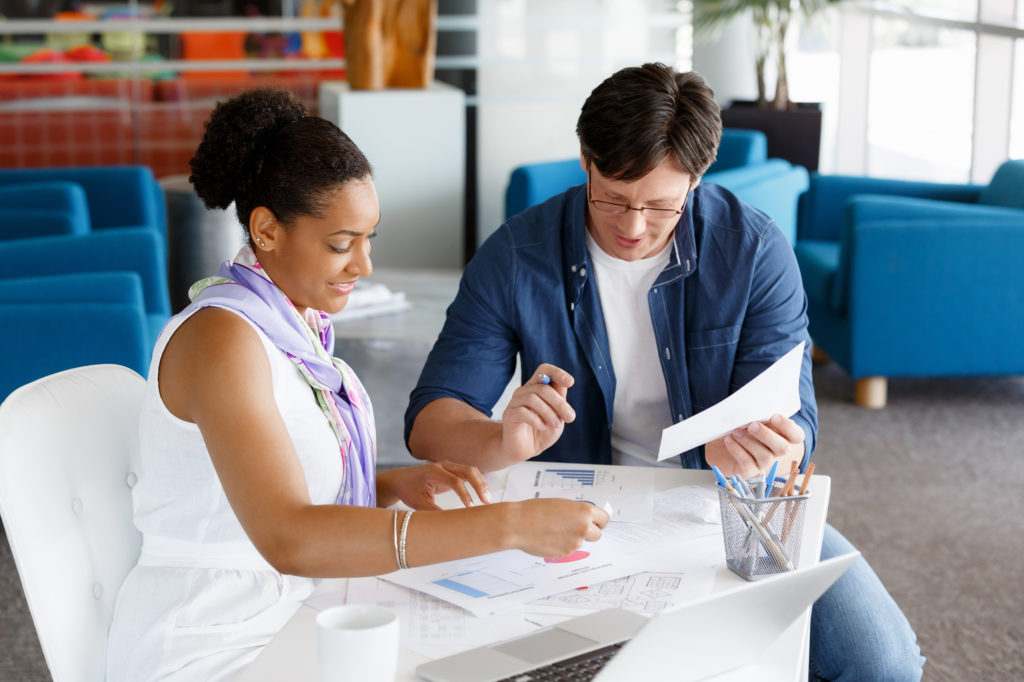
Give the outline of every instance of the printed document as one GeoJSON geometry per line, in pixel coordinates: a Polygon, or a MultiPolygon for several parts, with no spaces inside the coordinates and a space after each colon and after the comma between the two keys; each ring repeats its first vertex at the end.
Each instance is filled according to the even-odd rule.
{"type": "Polygon", "coordinates": [[[717,495],[712,489],[699,486],[682,486],[649,495],[653,511],[649,521],[611,523],[598,542],[584,544],[581,549],[564,557],[535,557],[518,550],[510,550],[476,557],[398,571],[382,576],[384,580],[423,592],[463,608],[478,616],[489,615],[570,590],[647,571],[704,568],[723,561],[717,495]]]}
{"type": "Polygon", "coordinates": [[[801,342],[751,381],[717,404],[685,420],[663,430],[658,457],[659,461],[672,457],[719,438],[753,421],[764,421],[777,413],[787,417],[796,413],[800,408],[799,382],[805,343],[801,342]]]}
{"type": "Polygon", "coordinates": [[[510,469],[506,483],[503,501],[515,501],[536,498],[562,498],[589,502],[610,510],[611,521],[645,522],[650,520],[652,515],[653,468],[580,465],[537,462],[524,462],[510,469]]]}

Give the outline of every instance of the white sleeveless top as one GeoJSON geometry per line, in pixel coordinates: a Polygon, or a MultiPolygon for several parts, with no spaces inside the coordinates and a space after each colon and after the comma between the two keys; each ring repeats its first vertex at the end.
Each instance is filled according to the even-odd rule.
{"type": "MultiPolygon", "coordinates": [[[[153,353],[140,421],[140,452],[133,468],[138,480],[133,489],[134,521],[143,535],[142,555],[120,590],[108,645],[107,680],[229,680],[250,662],[316,587],[316,580],[278,574],[255,549],[230,507],[198,427],[169,413],[159,393],[159,362],[170,338],[191,313],[174,317],[161,333],[153,353]]],[[[302,466],[313,505],[335,503],[343,480],[339,445],[310,388],[295,365],[253,325],[265,348],[271,365],[274,397],[302,466]]],[[[223,400],[232,400],[232,387],[225,387],[223,400]]]]}

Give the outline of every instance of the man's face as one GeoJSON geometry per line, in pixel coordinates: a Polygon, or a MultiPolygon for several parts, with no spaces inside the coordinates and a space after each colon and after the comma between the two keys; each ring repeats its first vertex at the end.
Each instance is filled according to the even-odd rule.
{"type": "Polygon", "coordinates": [[[688,193],[698,185],[670,156],[639,180],[628,182],[605,177],[591,164],[581,161],[588,172],[589,190],[586,219],[587,228],[593,238],[604,252],[622,260],[633,261],[652,256],[660,252],[672,237],[688,193]]]}

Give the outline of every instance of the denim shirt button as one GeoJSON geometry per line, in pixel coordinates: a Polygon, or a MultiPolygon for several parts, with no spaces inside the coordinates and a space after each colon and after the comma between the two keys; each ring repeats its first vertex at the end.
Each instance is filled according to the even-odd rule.
{"type": "Polygon", "coordinates": [[[577,271],[577,267],[576,265],[572,265],[570,269],[571,269],[572,272],[576,272],[577,271]]]}
{"type": "Polygon", "coordinates": [[[570,310],[574,310],[574,302],[570,302],[570,310]]]}
{"type": "Polygon", "coordinates": [[[586,275],[586,269],[585,267],[581,267],[579,271],[579,275],[582,277],[585,277],[586,275]]]}

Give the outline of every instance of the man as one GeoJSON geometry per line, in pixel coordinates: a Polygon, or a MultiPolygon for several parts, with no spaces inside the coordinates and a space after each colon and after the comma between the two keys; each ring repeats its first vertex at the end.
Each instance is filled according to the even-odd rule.
{"type": "MultiPolygon", "coordinates": [[[[700,186],[700,178],[715,158],[721,134],[719,109],[703,78],[655,63],[621,70],[598,86],[584,104],[576,127],[588,181],[512,218],[487,240],[466,269],[458,293],[410,400],[405,427],[409,449],[417,458],[457,460],[492,470],[534,457],[551,461],[707,467],[714,464],[727,475],[752,476],[778,459],[783,472],[795,461],[805,467],[815,447],[817,424],[809,351],[805,351],[800,383],[801,409],[789,419],[779,414],[664,462],[656,462],[661,430],[726,398],[801,341],[808,341],[805,295],[792,249],[773,221],[716,185],[700,186]],[[498,423],[488,415],[512,374],[518,353],[530,375],[514,394],[498,423]]],[[[908,622],[866,562],[860,559],[815,605],[812,615],[811,672],[816,679],[919,680],[923,661],[908,622]]],[[[826,527],[822,559],[853,549],[834,529],[826,527]]]]}

